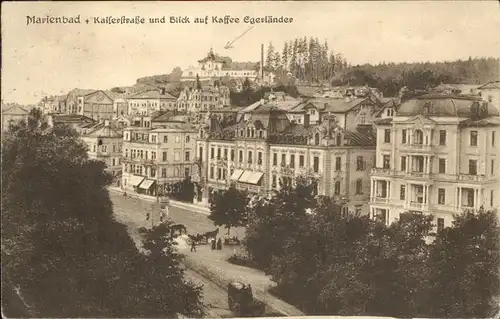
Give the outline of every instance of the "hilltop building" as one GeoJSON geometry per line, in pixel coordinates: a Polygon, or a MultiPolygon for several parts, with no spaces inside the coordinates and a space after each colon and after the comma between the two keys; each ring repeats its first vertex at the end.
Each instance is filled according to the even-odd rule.
{"type": "Polygon", "coordinates": [[[176,106],[177,99],[163,89],[159,90],[152,90],[135,94],[127,97],[126,99],[128,103],[128,115],[149,115],[156,111],[175,110],[176,106]]]}
{"type": "Polygon", "coordinates": [[[201,112],[205,112],[223,108],[230,105],[230,92],[228,87],[219,85],[218,82],[211,81],[210,84],[201,84],[198,88],[196,82],[191,86],[186,86],[180,94],[176,102],[178,112],[196,113],[201,112]]]}

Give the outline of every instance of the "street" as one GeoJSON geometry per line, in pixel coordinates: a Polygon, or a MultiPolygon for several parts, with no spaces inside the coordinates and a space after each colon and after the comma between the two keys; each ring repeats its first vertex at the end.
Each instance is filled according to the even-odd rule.
{"type": "MultiPolygon", "coordinates": [[[[141,248],[141,236],[137,230],[141,227],[151,227],[151,220],[146,220],[146,211],[151,211],[151,205],[152,203],[133,198],[125,197],[115,192],[109,191],[110,197],[114,205],[114,210],[117,220],[126,225],[129,233],[138,247],[141,248]]],[[[203,285],[204,303],[206,307],[206,316],[210,318],[230,317],[234,316],[228,308],[227,299],[227,291],[221,287],[190,269],[186,269],[186,274],[187,278],[197,284],[203,285]]],[[[213,230],[216,228],[207,216],[197,213],[174,207],[170,207],[169,214],[173,222],[184,224],[190,234],[202,233],[213,230]]],[[[232,229],[231,234],[236,235],[242,238],[244,234],[244,229],[232,229]]],[[[188,248],[184,243],[180,242],[179,249],[183,253],[190,253],[188,248]]],[[[159,216],[153,214],[153,223],[159,224],[159,216]]],[[[198,247],[198,250],[204,251],[208,251],[208,247],[198,247]]],[[[228,254],[232,253],[229,248],[223,252],[228,254]]],[[[225,229],[221,227],[220,230],[222,233],[225,229]]],[[[218,251],[216,253],[222,253],[218,251]]]]}

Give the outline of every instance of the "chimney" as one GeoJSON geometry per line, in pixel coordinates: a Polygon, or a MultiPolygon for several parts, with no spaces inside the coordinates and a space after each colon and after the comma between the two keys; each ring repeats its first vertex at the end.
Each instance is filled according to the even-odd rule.
{"type": "Polygon", "coordinates": [[[304,127],[309,127],[310,121],[310,116],[307,112],[305,115],[304,113],[304,127]]]}
{"type": "Polygon", "coordinates": [[[261,59],[260,64],[261,74],[261,78],[262,84],[264,81],[264,44],[261,44],[261,59]]]}

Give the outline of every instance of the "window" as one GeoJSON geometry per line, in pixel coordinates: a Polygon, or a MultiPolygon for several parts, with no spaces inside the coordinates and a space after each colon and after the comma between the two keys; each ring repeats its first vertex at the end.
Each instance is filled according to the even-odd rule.
{"type": "Polygon", "coordinates": [[[227,169],[222,169],[222,179],[224,179],[225,180],[227,176],[227,169]]]}
{"type": "Polygon", "coordinates": [[[168,143],[168,137],[169,136],[165,135],[163,141],[164,143],[168,143]]]}
{"type": "Polygon", "coordinates": [[[180,143],[180,136],[178,135],[176,136],[175,137],[175,143],[180,143]]]}
{"type": "Polygon", "coordinates": [[[116,164],[116,162],[114,158],[112,160],[112,166],[115,166],[116,164]]]}
{"type": "Polygon", "coordinates": [[[320,137],[319,133],[316,133],[314,136],[314,145],[319,145],[320,141],[320,137]]]}
{"type": "Polygon", "coordinates": [[[215,155],[215,151],[213,147],[211,148],[210,157],[212,159],[214,159],[215,155]]]}
{"type": "Polygon", "coordinates": [[[262,152],[258,152],[258,159],[257,163],[258,165],[262,165],[262,152]]]}
{"type": "Polygon", "coordinates": [[[275,152],[273,155],[273,165],[276,166],[277,164],[277,155],[275,152]]]}
{"type": "Polygon", "coordinates": [[[413,144],[415,144],[419,145],[423,144],[423,132],[421,130],[417,129],[414,133],[414,137],[413,144]]]}
{"type": "Polygon", "coordinates": [[[444,229],[444,219],[442,218],[438,218],[437,221],[437,233],[441,233],[444,229]]]}
{"type": "Polygon", "coordinates": [[[336,145],[340,146],[342,143],[341,144],[342,140],[342,136],[339,132],[336,136],[336,145]]]}
{"type": "Polygon", "coordinates": [[[286,165],[286,154],[282,154],[281,159],[281,165],[284,165],[282,166],[286,165]]]}
{"type": "Polygon", "coordinates": [[[390,155],[383,155],[383,168],[386,169],[390,169],[390,155]]]}
{"type": "Polygon", "coordinates": [[[235,151],[233,150],[231,150],[230,155],[230,160],[233,161],[234,161],[235,157],[235,151]]]}
{"type": "Polygon", "coordinates": [[[468,189],[467,194],[467,207],[474,207],[474,190],[472,189],[468,189]]]}
{"type": "Polygon", "coordinates": [[[441,188],[438,188],[438,204],[443,205],[445,204],[445,189],[441,188]]]}
{"type": "Polygon", "coordinates": [[[274,188],[276,188],[277,184],[277,179],[276,175],[272,175],[272,183],[271,187],[274,188]]]}
{"type": "Polygon", "coordinates": [[[210,179],[214,179],[214,167],[210,167],[210,179]]]}
{"type": "Polygon", "coordinates": [[[162,168],[162,178],[164,178],[168,175],[166,174],[167,172],[166,168],[162,168]]]}
{"type": "Polygon", "coordinates": [[[226,149],[224,149],[224,157],[223,157],[226,161],[228,158],[228,150],[226,149]]]}
{"type": "Polygon", "coordinates": [[[151,168],[150,173],[151,178],[152,177],[156,177],[156,170],[153,168],[151,168]]]}
{"type": "Polygon", "coordinates": [[[335,171],[341,171],[341,157],[336,157],[335,164],[335,171]]]}
{"type": "Polygon", "coordinates": [[[493,207],[494,205],[494,190],[491,190],[490,193],[490,206],[493,207]]]}
{"type": "Polygon", "coordinates": [[[151,138],[152,143],[156,143],[156,135],[152,135],[151,138]]]}
{"type": "Polygon", "coordinates": [[[494,171],[495,163],[493,158],[491,161],[491,176],[494,176],[494,171]]]}
{"type": "Polygon", "coordinates": [[[242,163],[243,161],[243,152],[241,149],[239,152],[239,162],[242,163]]]}
{"type": "Polygon", "coordinates": [[[440,130],[439,141],[439,145],[446,145],[446,130],[440,130]]]}
{"type": "Polygon", "coordinates": [[[356,166],[357,171],[365,170],[364,169],[364,164],[363,157],[361,156],[357,156],[356,166]]]}
{"type": "Polygon", "coordinates": [[[340,195],[340,181],[336,181],[334,185],[334,194],[336,195],[340,195]]]}
{"type": "Polygon", "coordinates": [[[400,165],[401,163],[400,167],[401,165],[401,171],[406,171],[406,156],[401,156],[401,161],[400,165]]]}
{"type": "Polygon", "coordinates": [[[299,167],[304,167],[304,155],[300,155],[299,158],[299,167]]]}
{"type": "Polygon", "coordinates": [[[96,152],[96,146],[94,143],[93,148],[93,152],[96,152]]]}
{"type": "Polygon", "coordinates": [[[175,161],[179,161],[180,160],[180,156],[179,152],[174,152],[174,159],[175,161]]]}
{"type": "Polygon", "coordinates": [[[492,131],[491,142],[492,147],[495,147],[495,131],[492,131]]]}
{"type": "Polygon", "coordinates": [[[185,161],[190,161],[190,153],[191,152],[187,151],[185,153],[185,161]]]}
{"type": "Polygon", "coordinates": [[[470,134],[470,146],[477,146],[478,136],[478,132],[476,131],[471,131],[470,134]]]}
{"type": "Polygon", "coordinates": [[[362,181],[363,180],[360,179],[356,180],[356,194],[361,194],[363,193],[362,188],[362,181]]]}
{"type": "Polygon", "coordinates": [[[290,166],[291,168],[295,168],[295,156],[296,155],[292,154],[290,156],[290,166]]]}
{"type": "Polygon", "coordinates": [[[316,173],[320,172],[319,171],[319,157],[315,156],[313,159],[313,171],[316,173]]]}
{"type": "Polygon", "coordinates": [[[164,151],[162,155],[162,159],[164,162],[167,161],[167,152],[164,151]]]}
{"type": "Polygon", "coordinates": [[[114,154],[116,152],[116,148],[115,144],[112,145],[113,151],[114,154]]]}
{"type": "Polygon", "coordinates": [[[217,159],[221,159],[221,149],[219,148],[217,148],[217,159]]]}
{"type": "Polygon", "coordinates": [[[384,143],[389,143],[391,142],[390,137],[390,129],[385,129],[384,132],[384,143]]]}
{"type": "Polygon", "coordinates": [[[469,175],[477,175],[477,160],[469,160],[469,175]]]}
{"type": "Polygon", "coordinates": [[[252,164],[253,160],[253,155],[252,151],[248,151],[248,163],[251,164],[252,164]]]}
{"type": "Polygon", "coordinates": [[[402,131],[402,144],[406,144],[407,140],[407,131],[408,130],[404,129],[402,131]]]}
{"type": "Polygon", "coordinates": [[[405,192],[406,188],[405,185],[401,185],[400,188],[400,200],[405,200],[405,192]]]}
{"type": "Polygon", "coordinates": [[[446,172],[446,159],[442,158],[439,158],[439,173],[441,174],[445,174],[446,172]]]}
{"type": "Polygon", "coordinates": [[[186,143],[190,143],[190,136],[188,135],[186,135],[185,140],[186,143]]]}
{"type": "Polygon", "coordinates": [[[203,147],[199,147],[199,159],[201,160],[203,157],[203,147]]]}
{"type": "Polygon", "coordinates": [[[217,178],[218,180],[222,179],[222,170],[223,169],[219,168],[217,170],[217,178]]]}
{"type": "Polygon", "coordinates": [[[151,153],[151,158],[152,160],[156,160],[156,153],[157,152],[153,151],[151,153]]]}

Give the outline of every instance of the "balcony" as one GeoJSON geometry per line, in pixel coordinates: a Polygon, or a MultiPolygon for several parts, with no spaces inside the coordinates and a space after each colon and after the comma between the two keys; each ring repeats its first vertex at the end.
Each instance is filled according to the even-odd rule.
{"type": "Polygon", "coordinates": [[[377,204],[388,204],[389,202],[389,198],[387,197],[373,197],[372,199],[372,203],[377,204]]]}
{"type": "Polygon", "coordinates": [[[388,176],[392,174],[392,170],[389,168],[383,168],[375,167],[371,169],[371,174],[374,175],[379,175],[388,176]]]}
{"type": "Polygon", "coordinates": [[[423,211],[428,210],[428,204],[426,204],[419,202],[410,202],[407,206],[406,208],[412,210],[423,211]]]}
{"type": "Polygon", "coordinates": [[[427,172],[419,171],[408,171],[410,172],[406,172],[405,175],[408,178],[414,178],[428,180],[431,178],[431,174],[425,173],[427,172]]]}
{"type": "Polygon", "coordinates": [[[485,175],[477,175],[463,174],[459,174],[458,177],[458,181],[461,182],[469,182],[480,183],[484,182],[485,178],[485,175]]]}

